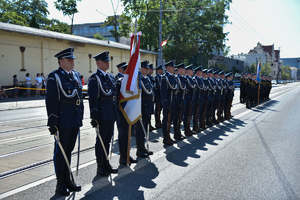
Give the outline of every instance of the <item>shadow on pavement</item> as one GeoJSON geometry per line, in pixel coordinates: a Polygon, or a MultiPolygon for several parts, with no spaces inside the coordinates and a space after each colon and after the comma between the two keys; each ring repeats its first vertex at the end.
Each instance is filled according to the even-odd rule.
{"type": "Polygon", "coordinates": [[[280,102],[277,100],[270,100],[268,101],[263,105],[260,105],[254,108],[252,108],[253,111],[258,112],[262,112],[262,113],[267,110],[275,112],[279,112],[277,110],[269,109],[280,102]]]}
{"type": "MultiPolygon", "coordinates": [[[[141,168],[137,170],[133,173],[129,173],[128,175],[120,177],[115,177],[114,180],[115,184],[104,187],[99,190],[95,191],[91,187],[91,192],[86,193],[86,197],[82,198],[86,200],[113,199],[125,200],[138,199],[144,200],[144,193],[141,187],[150,189],[156,187],[156,183],[152,181],[157,177],[159,173],[157,168],[155,164],[149,162],[146,166],[141,168]]],[[[124,170],[130,170],[128,167],[124,170]]],[[[138,167],[139,163],[138,164],[134,167],[138,167]]]]}
{"type": "Polygon", "coordinates": [[[208,149],[204,146],[207,144],[213,145],[217,145],[219,144],[215,141],[220,141],[224,140],[219,136],[227,136],[231,133],[232,133],[234,129],[239,129],[240,127],[244,127],[246,123],[238,119],[233,118],[230,120],[222,123],[208,129],[201,133],[203,135],[201,136],[195,140],[191,137],[187,138],[187,141],[191,142],[186,144],[181,147],[178,148],[174,147],[170,147],[176,149],[170,153],[165,152],[166,154],[166,159],[170,162],[174,164],[179,166],[186,167],[188,166],[188,163],[184,162],[186,161],[188,157],[196,158],[200,158],[200,157],[197,153],[196,155],[197,150],[207,151],[208,149]]]}

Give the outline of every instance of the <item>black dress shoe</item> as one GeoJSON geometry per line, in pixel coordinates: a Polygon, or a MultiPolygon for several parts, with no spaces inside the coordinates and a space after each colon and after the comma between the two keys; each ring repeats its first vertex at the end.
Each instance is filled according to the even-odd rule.
{"type": "Polygon", "coordinates": [[[55,189],[55,194],[59,196],[69,196],[70,194],[67,190],[66,186],[65,185],[61,183],[57,183],[56,190],[55,189]]]}
{"type": "Polygon", "coordinates": [[[138,161],[137,160],[132,158],[131,156],[130,159],[130,163],[132,164],[133,163],[137,163],[138,161]]]}
{"type": "Polygon", "coordinates": [[[150,132],[154,130],[156,130],[156,128],[152,127],[154,126],[149,125],[149,130],[150,132]]]}
{"type": "Polygon", "coordinates": [[[66,184],[67,189],[71,192],[77,192],[81,191],[81,186],[78,186],[71,182],[67,183],[66,184]]]}
{"type": "Polygon", "coordinates": [[[103,170],[101,167],[101,170],[98,166],[97,171],[97,176],[106,177],[110,175],[110,174],[107,170],[103,170]]]}
{"type": "Polygon", "coordinates": [[[107,169],[106,171],[110,174],[117,174],[118,173],[118,169],[113,169],[110,164],[108,164],[107,169]]]}
{"type": "Polygon", "coordinates": [[[181,141],[186,137],[184,137],[181,135],[177,136],[174,136],[174,139],[180,141],[181,141]]]}
{"type": "Polygon", "coordinates": [[[137,152],[136,156],[137,154],[137,157],[144,158],[148,158],[149,156],[150,155],[146,152],[137,152]]]}
{"type": "Polygon", "coordinates": [[[149,155],[153,155],[153,152],[152,151],[148,151],[147,149],[146,153],[149,155]]]}
{"type": "MultiPolygon", "coordinates": [[[[130,157],[129,161],[129,165],[133,163],[137,163],[138,161],[134,159],[131,157],[130,157]]],[[[123,159],[119,159],[121,160],[119,161],[120,165],[127,165],[127,161],[123,159]]]]}
{"type": "Polygon", "coordinates": [[[168,146],[172,146],[174,144],[173,140],[169,139],[165,139],[164,138],[163,143],[168,146]]]}

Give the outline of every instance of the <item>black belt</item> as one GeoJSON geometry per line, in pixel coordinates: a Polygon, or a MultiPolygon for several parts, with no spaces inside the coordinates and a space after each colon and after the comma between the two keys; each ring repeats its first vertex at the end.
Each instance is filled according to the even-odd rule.
{"type": "Polygon", "coordinates": [[[62,103],[71,104],[79,106],[81,102],[80,99],[65,99],[61,101],[62,103]]]}
{"type": "Polygon", "coordinates": [[[101,96],[100,99],[101,102],[102,100],[105,101],[111,100],[112,101],[116,101],[117,99],[117,97],[115,96],[101,96]]]}

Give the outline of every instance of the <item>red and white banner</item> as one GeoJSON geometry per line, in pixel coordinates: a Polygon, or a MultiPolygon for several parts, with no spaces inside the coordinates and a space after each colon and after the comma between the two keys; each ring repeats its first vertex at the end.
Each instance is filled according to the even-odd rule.
{"type": "Polygon", "coordinates": [[[130,60],[128,64],[128,66],[125,72],[124,77],[121,84],[120,94],[120,109],[122,112],[129,125],[135,124],[141,117],[141,98],[138,81],[138,75],[141,64],[140,61],[140,42],[141,32],[140,32],[135,35],[131,35],[130,56],[130,60]],[[121,106],[121,105],[125,105],[126,106],[121,106]]]}
{"type": "Polygon", "coordinates": [[[165,40],[161,42],[161,47],[165,46],[167,44],[167,40],[165,40]]]}

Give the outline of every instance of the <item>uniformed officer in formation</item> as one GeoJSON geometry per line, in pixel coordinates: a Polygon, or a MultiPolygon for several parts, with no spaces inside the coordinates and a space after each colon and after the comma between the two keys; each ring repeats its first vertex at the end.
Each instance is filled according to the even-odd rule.
{"type": "Polygon", "coordinates": [[[195,93],[196,85],[195,80],[193,77],[194,72],[193,67],[193,65],[189,65],[185,67],[186,77],[186,90],[185,99],[184,106],[185,104],[184,113],[184,133],[186,137],[193,135],[194,131],[193,133],[190,126],[191,122],[193,113],[195,100],[195,93]]]}
{"type": "Polygon", "coordinates": [[[250,108],[255,106],[259,103],[261,103],[267,100],[269,100],[269,95],[272,87],[271,78],[267,77],[263,74],[261,77],[261,82],[259,83],[256,79],[256,74],[252,74],[248,73],[243,77],[241,79],[241,84],[243,89],[243,93],[241,90],[240,97],[242,100],[243,98],[243,103],[246,103],[246,108],[250,108]],[[258,96],[259,94],[259,99],[258,101],[258,96]],[[258,89],[259,89],[259,93],[258,94],[258,89]]]}
{"type": "Polygon", "coordinates": [[[193,130],[196,134],[197,133],[202,129],[201,126],[201,116],[203,112],[204,108],[205,94],[205,86],[203,81],[202,68],[200,67],[196,67],[195,70],[195,75],[194,79],[196,84],[195,91],[195,96],[194,101],[195,101],[194,105],[195,105],[193,117],[193,130]]]}
{"type": "Polygon", "coordinates": [[[153,152],[145,148],[145,138],[147,133],[145,133],[148,129],[152,112],[153,112],[153,86],[150,79],[148,75],[149,66],[149,62],[148,61],[144,61],[141,63],[141,67],[139,77],[139,82],[141,86],[142,93],[141,98],[142,124],[140,123],[141,121],[139,121],[136,125],[136,139],[137,149],[136,156],[142,158],[146,158],[153,154],[153,152]]]}
{"type": "Polygon", "coordinates": [[[175,112],[176,112],[176,108],[175,93],[178,87],[176,78],[174,74],[174,63],[175,62],[172,61],[165,63],[166,71],[164,75],[162,75],[161,86],[161,90],[160,95],[161,99],[161,103],[163,107],[163,118],[162,122],[163,126],[162,130],[163,132],[163,143],[166,145],[172,145],[176,142],[170,137],[170,131],[171,125],[173,121],[175,112]]]}
{"type": "Polygon", "coordinates": [[[230,120],[228,119],[232,118],[231,111],[232,103],[234,95],[234,89],[233,78],[233,74],[230,72],[225,75],[225,76],[227,80],[226,85],[227,83],[226,92],[225,100],[224,111],[224,115],[226,120],[230,120]]]}
{"type": "Polygon", "coordinates": [[[185,67],[183,63],[176,65],[177,71],[178,71],[178,75],[176,77],[178,85],[174,95],[174,100],[176,104],[176,110],[174,114],[174,139],[177,140],[183,140],[184,138],[181,133],[181,124],[183,117],[184,112],[184,108],[186,88],[187,81],[185,75],[185,67]]]}
{"type": "MultiPolygon", "coordinates": [[[[153,97],[151,107],[151,114],[149,120],[149,130],[150,132],[154,130],[156,129],[151,125],[151,115],[154,115],[155,114],[154,110],[155,98],[156,93],[155,95],[155,91],[153,88],[153,97]]],[[[148,66],[148,70],[147,75],[149,77],[150,81],[151,84],[154,89],[155,85],[155,77],[153,75],[153,64],[149,64],[148,66]]]]}
{"type": "MultiPolygon", "coordinates": [[[[118,107],[117,123],[118,133],[118,140],[120,156],[119,160],[119,164],[122,166],[126,166],[127,165],[127,161],[128,141],[128,123],[124,117],[120,109],[120,107],[118,107]]],[[[115,82],[120,83],[124,77],[124,73],[127,68],[127,66],[126,62],[123,62],[119,64],[118,63],[117,67],[119,71],[117,75],[115,77],[115,82]]],[[[119,98],[121,86],[121,84],[117,84],[117,98],[119,98]]],[[[129,160],[129,165],[133,163],[137,163],[137,160],[133,159],[130,155],[129,160]]],[[[126,103],[127,102],[122,102],[120,106],[125,107],[126,103]]]]}
{"type": "MultiPolygon", "coordinates": [[[[55,56],[58,60],[59,68],[50,73],[47,80],[46,106],[48,117],[48,121],[47,125],[51,134],[58,136],[60,144],[62,145],[69,163],[71,163],[71,153],[75,145],[77,136],[79,129],[82,125],[83,113],[82,87],[79,73],[73,69],[75,56],[73,55],[74,49],[72,48],[68,48],[56,54],[55,56]]],[[[57,179],[56,194],[59,195],[68,196],[70,192],[76,192],[81,190],[81,187],[74,184],[70,178],[69,170],[63,156],[61,149],[59,148],[58,141],[56,141],[54,151],[54,166],[57,179]]]]}
{"type": "Polygon", "coordinates": [[[155,126],[158,130],[158,128],[162,128],[162,125],[160,117],[161,115],[162,107],[160,95],[161,85],[161,79],[163,72],[162,64],[156,68],[156,73],[154,86],[155,102],[155,126]]]}
{"type": "Polygon", "coordinates": [[[217,79],[219,86],[220,84],[221,89],[219,102],[217,110],[217,118],[218,122],[223,122],[225,119],[224,111],[225,107],[226,95],[227,95],[226,91],[227,87],[227,81],[225,80],[225,76],[224,71],[220,70],[218,74],[219,76],[218,81],[217,79]]]}
{"type": "Polygon", "coordinates": [[[112,168],[107,157],[108,155],[111,140],[113,135],[114,129],[114,124],[117,118],[117,87],[114,76],[106,72],[109,67],[109,52],[106,51],[98,54],[94,57],[97,67],[97,71],[89,78],[88,87],[89,100],[91,123],[92,127],[95,127],[99,132],[105,147],[106,153],[105,155],[104,149],[100,142],[99,137],[96,136],[95,152],[96,156],[97,166],[97,175],[102,176],[107,176],[113,173],[117,173],[118,170],[112,168]]]}

